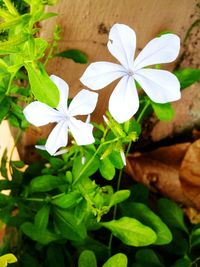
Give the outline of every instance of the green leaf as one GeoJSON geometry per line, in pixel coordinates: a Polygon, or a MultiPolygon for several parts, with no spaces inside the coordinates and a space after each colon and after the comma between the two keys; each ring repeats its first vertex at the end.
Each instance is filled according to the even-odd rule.
{"type": "Polygon", "coordinates": [[[150,227],[156,232],[157,236],[157,240],[153,243],[157,245],[162,245],[170,243],[172,240],[172,235],[169,229],[165,223],[152,211],[145,204],[139,203],[133,202],[135,203],[129,203],[121,204],[120,207],[121,205],[123,211],[126,216],[130,216],[138,220],[145,225],[150,227]]]}
{"type": "Polygon", "coordinates": [[[56,208],[54,210],[54,219],[55,227],[59,234],[60,234],[65,238],[69,240],[71,240],[78,241],[83,239],[86,238],[87,234],[85,226],[83,223],[79,223],[78,225],[78,222],[75,216],[72,213],[56,208]]]}
{"type": "MultiPolygon", "coordinates": [[[[47,249],[47,259],[48,263],[47,266],[50,267],[56,267],[54,266],[62,267],[66,267],[65,260],[65,256],[62,249],[62,245],[57,244],[53,243],[49,245],[47,249]]],[[[39,267],[39,264],[38,265],[39,267]]]]}
{"type": "Polygon", "coordinates": [[[8,176],[7,165],[8,156],[7,155],[7,149],[5,149],[1,158],[1,162],[0,169],[1,175],[8,180],[8,176]]]}
{"type": "Polygon", "coordinates": [[[80,155],[75,158],[73,162],[72,175],[73,173],[74,180],[78,177],[79,179],[84,177],[88,177],[95,173],[98,170],[99,166],[99,158],[96,156],[87,166],[88,161],[93,157],[93,153],[91,152],[87,152],[89,153],[85,154],[86,161],[83,165],[82,160],[82,156],[80,155]]]}
{"type": "Polygon", "coordinates": [[[16,27],[20,23],[22,22],[21,17],[17,16],[19,17],[14,17],[8,21],[1,22],[0,26],[0,30],[1,32],[9,29],[12,27],[16,27]]]}
{"type": "Polygon", "coordinates": [[[128,265],[128,260],[126,255],[122,253],[119,253],[114,255],[105,262],[102,267],[118,267],[116,266],[123,267],[127,267],[128,265]]]}
{"type": "Polygon", "coordinates": [[[45,51],[48,46],[48,42],[45,40],[41,38],[36,38],[34,39],[35,43],[35,58],[37,59],[41,58],[45,55],[45,51]]]}
{"type": "Polygon", "coordinates": [[[192,265],[191,266],[192,263],[190,259],[185,257],[183,258],[182,258],[176,261],[171,267],[191,267],[192,265]]]}
{"type": "Polygon", "coordinates": [[[14,167],[18,168],[22,168],[26,165],[25,164],[23,161],[11,161],[11,165],[14,167]]]}
{"type": "Polygon", "coordinates": [[[122,202],[128,198],[129,198],[130,195],[130,191],[128,190],[120,190],[116,192],[111,196],[111,197],[109,205],[111,207],[117,204],[122,202]]]}
{"type": "Polygon", "coordinates": [[[101,160],[100,159],[100,164],[99,169],[101,174],[104,178],[108,180],[112,180],[114,178],[115,174],[115,168],[107,156],[106,158],[105,158],[101,160]]]}
{"type": "Polygon", "coordinates": [[[151,104],[154,111],[159,120],[166,121],[171,121],[173,118],[175,114],[174,110],[171,105],[171,103],[167,103],[163,104],[156,103],[152,101],[151,100],[151,104]]]}
{"type": "Polygon", "coordinates": [[[13,102],[12,101],[11,107],[11,111],[15,116],[21,120],[24,119],[24,115],[23,112],[22,107],[21,107],[15,103],[13,102]]]}
{"type": "Polygon", "coordinates": [[[13,53],[14,54],[19,52],[19,47],[14,47],[16,46],[12,47],[12,45],[10,48],[10,45],[8,45],[5,47],[1,48],[1,41],[0,44],[0,55],[11,54],[13,53]]]}
{"type": "Polygon", "coordinates": [[[187,69],[175,70],[174,73],[177,77],[179,79],[182,90],[183,89],[188,87],[194,83],[200,80],[200,69],[199,69],[185,68],[187,69]]]}
{"type": "Polygon", "coordinates": [[[84,218],[87,213],[87,203],[85,199],[82,199],[76,206],[74,212],[74,216],[76,217],[78,224],[82,222],[84,218]]]}
{"type": "Polygon", "coordinates": [[[120,239],[124,244],[137,247],[140,246],[146,246],[152,244],[156,241],[157,237],[154,231],[150,228],[144,225],[137,220],[132,218],[127,217],[123,217],[118,220],[112,220],[114,221],[100,223],[101,225],[105,227],[111,231],[113,235],[120,239]]]}
{"type": "Polygon", "coordinates": [[[182,230],[187,233],[188,233],[188,230],[185,224],[184,219],[183,212],[182,210],[177,204],[170,200],[168,199],[162,198],[158,200],[158,211],[161,217],[166,224],[172,227],[182,230]]]}
{"type": "Polygon", "coordinates": [[[20,128],[18,127],[20,127],[20,123],[18,119],[15,115],[11,114],[12,115],[9,115],[8,121],[10,122],[8,123],[14,127],[20,128]]]}
{"type": "Polygon", "coordinates": [[[10,254],[6,254],[2,256],[0,256],[0,265],[1,267],[5,267],[9,264],[17,262],[17,259],[13,254],[9,253],[10,254]]]}
{"type": "Polygon", "coordinates": [[[129,134],[134,132],[138,135],[136,136],[139,136],[141,132],[141,127],[139,123],[134,119],[130,119],[130,120],[125,122],[124,125],[124,129],[127,134],[129,134]]]}
{"type": "Polygon", "coordinates": [[[73,180],[72,173],[69,171],[67,171],[65,175],[66,176],[65,179],[66,177],[66,182],[69,184],[71,184],[73,180]]]}
{"type": "Polygon", "coordinates": [[[140,249],[140,250],[136,252],[135,256],[136,260],[136,262],[144,266],[153,267],[164,267],[164,266],[160,261],[158,257],[155,252],[151,249],[143,248],[145,249],[140,249]]]}
{"type": "Polygon", "coordinates": [[[2,193],[0,193],[0,208],[3,207],[4,207],[9,203],[10,197],[2,193]]]}
{"type": "Polygon", "coordinates": [[[101,259],[101,261],[105,261],[108,257],[108,248],[105,244],[100,242],[96,239],[92,239],[91,237],[87,237],[86,239],[79,241],[74,241],[72,242],[73,246],[77,247],[80,251],[89,250],[93,251],[95,254],[97,258],[97,259],[101,259]]]}
{"type": "Polygon", "coordinates": [[[9,13],[11,12],[9,12],[5,9],[4,8],[0,8],[0,17],[4,19],[5,21],[13,18],[13,16],[9,13]]]}
{"type": "Polygon", "coordinates": [[[10,109],[10,104],[9,99],[5,97],[1,102],[0,105],[1,105],[0,114],[0,122],[7,116],[10,109]]]}
{"type": "Polygon", "coordinates": [[[71,49],[64,51],[58,54],[56,54],[56,56],[71,59],[75,62],[77,63],[86,64],[88,62],[87,55],[83,52],[79,50],[75,49],[71,49]]]}
{"type": "Polygon", "coordinates": [[[64,209],[71,207],[74,205],[78,204],[82,199],[82,195],[78,192],[70,192],[70,193],[62,195],[52,199],[51,202],[52,204],[64,209]]]}
{"type": "Polygon", "coordinates": [[[144,204],[148,204],[149,196],[149,190],[145,185],[141,184],[137,183],[139,184],[135,184],[131,189],[131,200],[132,198],[134,202],[139,202],[144,204]]]}
{"type": "Polygon", "coordinates": [[[21,255],[20,256],[20,262],[24,263],[23,264],[23,267],[27,266],[32,267],[38,267],[40,266],[37,258],[33,256],[32,256],[28,253],[24,252],[26,253],[24,253],[21,255]]]}
{"type": "Polygon", "coordinates": [[[44,205],[36,214],[34,219],[34,223],[37,228],[43,230],[47,228],[49,219],[50,206],[48,205],[44,205]]]}
{"type": "Polygon", "coordinates": [[[86,163],[84,164],[82,164],[82,157],[80,154],[78,157],[77,155],[73,161],[72,173],[74,177],[80,176],[79,175],[81,171],[84,167],[86,163]]]}
{"type": "Polygon", "coordinates": [[[47,192],[51,190],[59,187],[60,186],[65,184],[67,182],[64,179],[58,176],[46,175],[42,175],[44,176],[39,176],[30,181],[30,190],[32,193],[35,192],[47,192]]]}
{"type": "Polygon", "coordinates": [[[200,246],[200,228],[196,228],[198,229],[193,230],[191,236],[191,246],[193,247],[200,246]]]}
{"type": "Polygon", "coordinates": [[[188,239],[185,237],[185,233],[181,231],[174,228],[170,230],[172,230],[173,237],[172,242],[166,245],[165,245],[164,249],[167,253],[171,255],[172,254],[179,255],[183,256],[187,254],[189,247],[188,239]]]}
{"type": "Polygon", "coordinates": [[[37,226],[29,222],[26,222],[22,224],[20,228],[23,233],[27,235],[27,236],[33,240],[38,242],[44,245],[46,245],[50,243],[51,242],[61,239],[61,237],[53,233],[46,229],[44,229],[42,230],[37,228],[37,226]]]}
{"type": "Polygon", "coordinates": [[[63,160],[59,158],[51,157],[49,161],[50,161],[50,163],[54,169],[58,170],[59,169],[63,167],[65,163],[64,162],[63,160]]]}
{"type": "Polygon", "coordinates": [[[29,63],[28,62],[25,64],[26,70],[27,68],[30,83],[32,92],[37,99],[38,100],[54,108],[58,106],[59,100],[59,93],[58,89],[51,79],[49,77],[45,70],[43,65],[38,63],[39,64],[29,63]]]}
{"type": "Polygon", "coordinates": [[[3,0],[3,1],[7,8],[10,13],[15,16],[19,16],[19,15],[13,3],[9,0],[3,0]]]}
{"type": "Polygon", "coordinates": [[[97,267],[97,264],[96,257],[93,251],[89,250],[84,250],[80,255],[78,261],[78,267],[97,267]]]}
{"type": "Polygon", "coordinates": [[[124,164],[119,151],[114,151],[110,153],[108,157],[112,165],[117,169],[122,169],[124,166],[124,164]]]}
{"type": "Polygon", "coordinates": [[[3,190],[12,189],[17,187],[14,181],[10,181],[2,179],[0,179],[0,191],[3,190]]]}
{"type": "Polygon", "coordinates": [[[21,34],[17,35],[15,36],[17,37],[11,38],[7,41],[1,42],[0,43],[0,55],[10,54],[15,53],[19,53],[20,51],[20,50],[19,46],[23,43],[24,43],[28,40],[29,36],[28,34],[19,35],[21,34]]]}

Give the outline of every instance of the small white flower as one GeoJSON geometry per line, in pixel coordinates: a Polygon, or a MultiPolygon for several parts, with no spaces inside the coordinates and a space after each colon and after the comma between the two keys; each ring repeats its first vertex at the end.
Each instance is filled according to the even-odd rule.
{"type": "Polygon", "coordinates": [[[57,150],[61,147],[65,147],[68,142],[68,131],[70,130],[75,140],[78,145],[85,145],[90,144],[94,142],[94,138],[92,133],[93,127],[90,123],[84,122],[75,118],[74,116],[81,115],[87,115],[93,112],[97,104],[98,94],[84,89],[79,92],[73,99],[67,108],[67,102],[68,98],[69,88],[66,82],[60,78],[54,75],[51,76],[52,81],[56,84],[60,93],[60,100],[58,105],[56,109],[53,108],[39,101],[35,101],[28,105],[23,111],[26,118],[29,122],[36,126],[42,126],[51,123],[56,122],[57,124],[54,128],[50,134],[44,147],[37,146],[38,148],[43,149],[45,148],[51,155],[56,155],[57,150]]]}
{"type": "Polygon", "coordinates": [[[82,156],[81,161],[81,162],[83,166],[86,162],[86,157],[84,156],[82,156]]]}
{"type": "Polygon", "coordinates": [[[125,154],[123,150],[121,150],[120,153],[121,158],[124,164],[125,167],[126,165],[126,158],[125,154]]]}
{"type": "Polygon", "coordinates": [[[94,90],[98,90],[103,88],[115,80],[122,77],[111,95],[109,102],[109,111],[118,123],[123,123],[132,117],[137,111],[139,107],[139,101],[135,81],[136,80],[153,102],[164,103],[175,101],[180,99],[180,84],[176,76],[169,72],[164,70],[153,69],[144,67],[162,63],[169,63],[176,59],[180,49],[180,40],[178,36],[174,34],[165,34],[150,41],[139,54],[134,62],[134,57],[136,46],[136,36],[134,31],[129,27],[123,24],[115,24],[111,29],[109,35],[109,40],[107,45],[110,52],[121,64],[121,65],[104,61],[93,63],[88,67],[80,79],[83,84],[94,90]]]}

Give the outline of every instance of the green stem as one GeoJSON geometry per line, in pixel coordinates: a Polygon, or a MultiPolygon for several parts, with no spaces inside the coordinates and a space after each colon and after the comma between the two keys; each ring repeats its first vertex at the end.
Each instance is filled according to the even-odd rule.
{"type": "Polygon", "coordinates": [[[47,200],[44,198],[26,198],[23,200],[28,201],[40,202],[44,202],[47,200]]]}
{"type": "Polygon", "coordinates": [[[67,193],[61,193],[59,194],[58,194],[54,196],[51,197],[52,201],[53,200],[57,198],[66,194],[67,193]]]}
{"type": "MultiPolygon", "coordinates": [[[[111,232],[109,240],[108,249],[109,257],[111,257],[112,247],[113,234],[111,232]]],[[[117,184],[117,191],[119,191],[120,190],[121,182],[123,171],[123,169],[121,169],[119,173],[117,184]]],[[[117,207],[118,209],[117,203],[114,207],[113,214],[113,220],[117,219],[116,218],[117,212],[117,207]]],[[[130,150],[132,142],[129,142],[129,143],[125,154],[126,158],[130,150]]]]}
{"type": "Polygon", "coordinates": [[[22,134],[22,130],[19,130],[17,135],[14,141],[14,144],[11,150],[10,156],[9,159],[9,170],[12,177],[12,172],[11,163],[10,165],[13,156],[14,150],[19,141],[20,138],[22,134]]]}
{"type": "MultiPolygon", "coordinates": [[[[55,55],[55,49],[57,48],[58,44],[58,39],[54,39],[56,38],[54,36],[53,42],[52,42],[47,56],[44,62],[44,66],[46,66],[46,65],[51,58],[55,55]]],[[[55,36],[55,31],[54,34],[55,36]]]]}
{"type": "Polygon", "coordinates": [[[44,63],[43,62],[44,66],[46,66],[46,65],[51,58],[54,50],[54,45],[52,44],[47,56],[44,63]]]}
{"type": "Polygon", "coordinates": [[[15,72],[11,74],[8,86],[7,90],[5,94],[6,95],[8,96],[10,92],[10,87],[11,89],[12,82],[16,74],[16,72],[15,72]]]}
{"type": "Polygon", "coordinates": [[[27,201],[42,202],[50,202],[52,200],[56,199],[56,198],[61,196],[64,195],[65,195],[65,193],[62,193],[55,195],[51,197],[48,196],[44,198],[29,198],[23,197],[23,200],[27,201]]]}
{"type": "Polygon", "coordinates": [[[140,123],[145,113],[145,112],[149,106],[150,105],[150,101],[148,100],[147,100],[145,105],[143,109],[139,115],[136,121],[139,123],[140,123]]]}
{"type": "Polygon", "coordinates": [[[107,144],[115,142],[119,140],[120,139],[116,138],[115,139],[107,141],[99,145],[99,146],[93,155],[90,159],[84,166],[84,167],[80,172],[79,174],[74,181],[73,184],[74,185],[79,179],[83,174],[85,171],[90,165],[93,161],[96,156],[104,145],[108,145],[107,144]]]}
{"type": "Polygon", "coordinates": [[[200,261],[200,257],[196,258],[191,264],[190,267],[192,267],[194,265],[197,267],[198,267],[198,266],[197,262],[200,261]]]}
{"type": "MultiPolygon", "coordinates": [[[[151,101],[147,100],[145,105],[138,117],[136,121],[139,123],[141,122],[143,117],[145,113],[145,112],[150,104],[150,102],[151,101]]],[[[109,240],[108,249],[109,257],[111,257],[112,251],[112,246],[113,234],[111,233],[109,240]]],[[[119,173],[117,187],[117,191],[119,191],[121,183],[122,174],[123,172],[123,168],[119,173]]],[[[113,214],[113,220],[117,219],[116,218],[117,212],[117,203],[114,207],[113,214]]],[[[127,148],[126,152],[125,156],[126,154],[126,158],[130,150],[132,142],[130,142],[127,148]]]]}

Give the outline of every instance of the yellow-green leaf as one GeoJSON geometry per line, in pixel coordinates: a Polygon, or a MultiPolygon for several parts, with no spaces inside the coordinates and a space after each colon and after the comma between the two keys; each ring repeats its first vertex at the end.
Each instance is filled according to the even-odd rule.
{"type": "Polygon", "coordinates": [[[6,267],[8,264],[17,262],[17,259],[13,254],[9,253],[7,254],[6,254],[0,257],[0,266],[2,267],[6,267]]]}
{"type": "Polygon", "coordinates": [[[27,69],[30,83],[32,92],[37,99],[38,100],[54,108],[58,106],[59,100],[59,93],[58,89],[46,72],[43,65],[38,63],[39,64],[34,64],[32,61],[31,63],[27,62],[25,65],[26,69],[27,69]]]}

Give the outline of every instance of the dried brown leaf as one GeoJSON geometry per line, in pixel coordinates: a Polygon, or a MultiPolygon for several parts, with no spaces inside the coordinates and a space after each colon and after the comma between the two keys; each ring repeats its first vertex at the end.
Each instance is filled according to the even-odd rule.
{"type": "Polygon", "coordinates": [[[191,145],[187,151],[180,168],[180,180],[182,188],[184,193],[187,197],[189,199],[193,202],[196,208],[200,210],[200,139],[191,144],[191,145]]]}
{"type": "Polygon", "coordinates": [[[184,143],[166,147],[162,147],[152,152],[144,153],[143,154],[135,153],[129,156],[127,160],[127,164],[126,171],[133,179],[146,185],[152,190],[157,191],[166,196],[172,199],[177,202],[181,203],[185,205],[191,205],[191,204],[187,197],[183,193],[183,192],[179,178],[179,169],[186,152],[190,145],[190,143],[184,143]]]}

